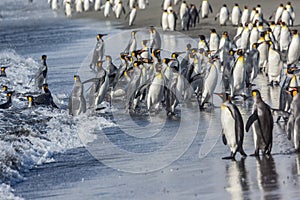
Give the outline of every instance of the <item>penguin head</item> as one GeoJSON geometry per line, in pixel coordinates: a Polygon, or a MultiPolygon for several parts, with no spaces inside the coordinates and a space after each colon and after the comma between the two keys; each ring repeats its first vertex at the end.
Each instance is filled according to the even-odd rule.
{"type": "Polygon", "coordinates": [[[230,48],[229,53],[232,57],[234,55],[236,51],[232,49],[231,50],[230,48]]]}
{"type": "Polygon", "coordinates": [[[80,79],[79,75],[74,75],[74,79],[75,83],[76,81],[80,81],[80,79]]]}
{"type": "Polygon", "coordinates": [[[163,63],[168,65],[168,64],[170,61],[170,59],[166,58],[165,57],[162,61],[163,63]]]}
{"type": "Polygon", "coordinates": [[[238,7],[239,6],[237,2],[236,4],[235,2],[234,7],[238,7]]]}
{"type": "Polygon", "coordinates": [[[279,6],[279,7],[283,7],[284,6],[281,2],[279,6]]]}
{"type": "Polygon", "coordinates": [[[112,59],[113,58],[109,55],[107,55],[105,56],[106,60],[107,61],[111,61],[112,59]]]}
{"type": "Polygon", "coordinates": [[[2,85],[2,91],[6,92],[8,89],[9,88],[5,85],[2,85]]]}
{"type": "Polygon", "coordinates": [[[213,27],[213,29],[211,29],[211,33],[216,33],[216,31],[213,27]]]}
{"type": "Polygon", "coordinates": [[[33,102],[33,96],[30,95],[28,96],[27,97],[28,102],[33,102]]]}
{"type": "Polygon", "coordinates": [[[298,94],[298,90],[297,89],[293,89],[291,92],[292,97],[294,97],[298,94]]]}
{"type": "Polygon", "coordinates": [[[9,98],[12,96],[13,92],[9,91],[10,92],[7,92],[6,96],[9,98]]]}
{"type": "Polygon", "coordinates": [[[227,7],[227,5],[225,4],[223,4],[223,7],[227,7]]]}
{"type": "Polygon", "coordinates": [[[97,39],[98,41],[103,39],[102,38],[102,37],[108,35],[106,34],[97,34],[97,39]]]}
{"type": "Polygon", "coordinates": [[[1,72],[5,72],[5,71],[7,67],[2,66],[1,68],[1,72]]]}
{"type": "Polygon", "coordinates": [[[136,36],[134,35],[138,32],[136,31],[132,31],[131,34],[132,36],[136,36]]]}
{"type": "Polygon", "coordinates": [[[46,93],[49,91],[48,84],[46,83],[45,82],[42,86],[42,90],[46,93]]]}
{"type": "Polygon", "coordinates": [[[253,43],[252,46],[253,49],[257,49],[258,45],[258,43],[253,43]]]}
{"type": "Polygon", "coordinates": [[[205,36],[203,35],[199,35],[200,40],[203,41],[205,40],[205,36]]]}
{"type": "Polygon", "coordinates": [[[243,54],[243,50],[242,49],[238,49],[236,52],[237,55],[242,56],[243,54]]]}
{"type": "Polygon", "coordinates": [[[227,36],[228,38],[228,32],[226,31],[224,31],[222,35],[222,36],[226,38],[227,36]]]}
{"type": "Polygon", "coordinates": [[[293,31],[292,29],[292,33],[294,36],[298,36],[298,30],[294,29],[293,31]]]}
{"type": "Polygon", "coordinates": [[[287,2],[287,5],[291,6],[291,2],[289,2],[291,1],[287,2]]]}
{"type": "Polygon", "coordinates": [[[187,44],[186,49],[188,52],[191,48],[191,44],[187,44]]]}
{"type": "Polygon", "coordinates": [[[171,56],[173,59],[177,59],[179,55],[179,54],[174,52],[174,53],[171,54],[171,56]]]}
{"type": "Polygon", "coordinates": [[[246,6],[245,4],[244,9],[247,10],[248,8],[247,4],[246,6]]]}
{"type": "Polygon", "coordinates": [[[260,92],[261,91],[254,89],[256,90],[252,90],[252,93],[251,93],[254,98],[260,98],[261,97],[260,92]]]}
{"type": "Polygon", "coordinates": [[[41,60],[46,60],[47,58],[47,56],[46,55],[42,55],[41,58],[41,60]]]}

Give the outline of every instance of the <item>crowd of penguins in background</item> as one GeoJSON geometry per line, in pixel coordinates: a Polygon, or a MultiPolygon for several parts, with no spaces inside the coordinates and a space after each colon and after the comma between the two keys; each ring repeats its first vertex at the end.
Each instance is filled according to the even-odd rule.
{"type": "MultiPolygon", "coordinates": [[[[81,81],[79,75],[74,75],[75,84],[69,98],[69,115],[77,116],[87,111],[96,112],[104,108],[101,104],[104,100],[118,98],[123,99],[127,111],[137,113],[152,114],[162,109],[166,110],[167,117],[177,117],[176,109],[179,104],[194,100],[199,104],[200,111],[213,107],[213,96],[218,94],[223,100],[221,111],[222,139],[224,144],[229,146],[231,153],[226,159],[234,159],[237,151],[243,156],[247,156],[243,149],[244,130],[248,131],[252,126],[254,143],[254,155],[271,153],[273,141],[273,131],[274,117],[276,122],[285,123],[287,138],[292,139],[296,152],[300,152],[300,114],[299,74],[300,38],[297,30],[293,29],[295,13],[290,2],[284,4],[280,4],[268,20],[265,19],[260,4],[250,11],[246,5],[242,12],[237,4],[232,8],[231,17],[231,24],[237,27],[235,36],[231,39],[225,30],[220,37],[215,29],[211,29],[210,36],[199,35],[198,46],[193,48],[190,44],[186,44],[186,49],[179,49],[175,52],[170,53],[169,57],[161,57],[162,49],[162,41],[159,33],[155,27],[148,27],[149,39],[137,41],[136,34],[140,34],[138,30],[132,31],[127,46],[120,52],[119,67],[112,62],[117,59],[105,54],[105,38],[107,34],[98,34],[96,44],[89,68],[96,75],[92,79],[81,81]],[[258,75],[268,80],[268,87],[280,87],[280,100],[278,108],[272,108],[264,102],[258,89],[253,89],[258,75]],[[237,99],[243,101],[254,100],[252,114],[244,125],[242,116],[235,102],[237,99]],[[215,90],[218,84],[221,84],[222,93],[215,94],[215,90]],[[84,88],[85,83],[91,84],[86,96],[84,88]],[[142,45],[142,49],[137,49],[138,42],[142,45]],[[221,82],[217,82],[220,77],[221,82]]],[[[59,108],[54,102],[47,84],[47,56],[43,55],[41,59],[41,66],[34,78],[36,89],[42,93],[37,96],[28,96],[29,107],[42,105],[59,108]]],[[[200,17],[205,18],[214,12],[207,0],[203,0],[199,10],[193,5],[183,1],[164,0],[162,6],[165,13],[175,13],[171,8],[173,4],[181,3],[179,17],[183,22],[184,16],[189,15],[189,23],[193,26],[195,21],[191,19],[195,8],[197,22],[200,17]]],[[[226,5],[223,5],[216,17],[221,25],[226,25],[230,19],[230,13],[226,5]]],[[[118,5],[123,3],[119,0],[113,1],[107,0],[105,4],[98,0],[86,2],[91,3],[100,10],[108,3],[116,10],[118,5]]],[[[1,110],[11,107],[11,97],[13,93],[7,91],[7,86],[2,86],[3,90],[7,92],[7,101],[0,105],[1,110]]],[[[145,9],[147,2],[141,0],[128,2],[132,9],[137,6],[141,9],[145,9]]],[[[65,0],[64,5],[75,3],[76,11],[78,2],[83,3],[85,8],[86,1],[81,0],[73,2],[65,0]]],[[[162,30],[173,30],[168,22],[165,28],[162,22],[162,30]]],[[[1,76],[6,76],[5,67],[1,67],[1,76]]],[[[50,3],[53,10],[57,2],[53,0],[50,3]]],[[[91,9],[90,3],[87,9],[91,9]]]]}

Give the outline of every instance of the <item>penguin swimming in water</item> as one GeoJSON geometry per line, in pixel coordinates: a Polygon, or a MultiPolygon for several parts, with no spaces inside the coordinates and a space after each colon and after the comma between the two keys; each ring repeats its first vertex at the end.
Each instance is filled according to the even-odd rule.
{"type": "Polygon", "coordinates": [[[105,52],[105,48],[104,39],[103,41],[102,37],[108,35],[106,34],[98,34],[97,37],[97,41],[96,45],[94,49],[93,56],[90,66],[90,70],[91,68],[94,72],[96,67],[97,62],[102,60],[105,52]]]}
{"type": "Polygon", "coordinates": [[[6,97],[7,99],[5,103],[1,104],[0,105],[0,109],[7,109],[11,107],[12,105],[12,93],[14,92],[7,92],[6,97]]]}
{"type": "Polygon", "coordinates": [[[27,99],[29,103],[29,107],[33,106],[38,105],[52,106],[53,108],[57,108],[58,110],[58,106],[54,103],[53,98],[47,84],[48,83],[43,84],[42,89],[44,93],[37,96],[38,97],[28,96],[27,99]]]}
{"type": "Polygon", "coordinates": [[[46,55],[42,55],[41,60],[41,64],[38,70],[38,71],[35,76],[35,85],[37,89],[42,89],[42,85],[47,82],[47,80],[46,82],[47,76],[48,68],[46,63],[47,57],[46,55]]]}
{"type": "Polygon", "coordinates": [[[226,100],[222,103],[221,108],[221,116],[222,134],[222,138],[224,145],[228,145],[229,146],[231,151],[231,155],[229,157],[225,157],[222,159],[235,159],[235,156],[238,151],[243,157],[247,156],[243,149],[244,131],[244,125],[242,116],[237,106],[230,101],[230,97],[228,96],[226,100]]]}
{"type": "Polygon", "coordinates": [[[69,99],[69,114],[75,116],[79,115],[86,112],[86,100],[85,100],[83,92],[84,92],[84,88],[79,76],[78,75],[74,75],[74,82],[75,80],[74,86],[69,99]]]}
{"type": "Polygon", "coordinates": [[[260,155],[259,154],[259,150],[261,150],[263,154],[270,154],[272,149],[272,142],[273,138],[272,134],[273,130],[273,118],[270,107],[263,101],[260,92],[257,90],[253,90],[252,95],[254,98],[253,112],[252,114],[248,119],[246,125],[246,131],[248,132],[250,127],[253,125],[253,135],[255,149],[254,154],[256,156],[260,155]]]}

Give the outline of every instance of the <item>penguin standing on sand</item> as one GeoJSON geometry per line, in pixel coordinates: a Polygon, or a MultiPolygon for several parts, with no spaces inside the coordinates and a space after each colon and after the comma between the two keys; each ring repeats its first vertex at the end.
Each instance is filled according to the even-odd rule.
{"type": "Polygon", "coordinates": [[[293,100],[291,104],[291,112],[287,125],[287,133],[289,141],[291,138],[292,133],[293,135],[294,148],[298,154],[300,151],[300,105],[300,95],[297,90],[294,90],[293,92],[292,90],[293,100]]]}
{"type": "Polygon", "coordinates": [[[75,8],[76,12],[80,13],[83,12],[83,7],[82,2],[83,4],[82,0],[75,0],[75,8]]]}
{"type": "Polygon", "coordinates": [[[205,104],[208,103],[211,105],[213,105],[213,97],[214,91],[216,87],[218,79],[218,71],[217,67],[214,62],[215,61],[211,61],[207,74],[204,81],[204,87],[202,95],[200,101],[200,108],[203,109],[205,104]]]}
{"type": "Polygon", "coordinates": [[[228,145],[229,146],[231,151],[231,155],[229,157],[225,157],[222,159],[235,159],[235,156],[238,151],[243,157],[247,156],[243,149],[244,131],[244,125],[242,116],[237,106],[230,101],[230,97],[228,96],[226,101],[223,102],[221,106],[221,114],[222,134],[222,138],[224,145],[228,145]]]}
{"type": "Polygon", "coordinates": [[[238,57],[236,60],[236,61],[232,70],[231,83],[231,96],[234,97],[241,94],[244,92],[245,80],[245,73],[246,75],[245,66],[245,59],[243,53],[244,52],[240,49],[236,52],[238,56],[238,57]]]}
{"type": "Polygon", "coordinates": [[[292,33],[293,35],[287,51],[287,63],[288,65],[297,64],[299,60],[300,54],[300,39],[299,34],[297,30],[293,30],[292,33]]]}
{"type": "Polygon", "coordinates": [[[218,17],[219,19],[219,24],[222,26],[226,26],[226,24],[229,19],[229,11],[226,4],[224,4],[221,8],[219,13],[216,15],[215,19],[216,21],[218,17]]]}
{"type": "Polygon", "coordinates": [[[68,0],[65,2],[65,15],[68,17],[72,17],[72,13],[71,2],[72,1],[68,0]]]}
{"type": "Polygon", "coordinates": [[[190,27],[195,27],[197,22],[199,23],[200,19],[199,18],[199,13],[195,5],[193,4],[191,4],[190,7],[189,11],[190,19],[190,27]]]}
{"type": "Polygon", "coordinates": [[[122,13],[126,14],[126,13],[125,9],[121,0],[116,4],[118,5],[115,5],[115,14],[117,19],[119,19],[122,13]]]}
{"type": "Polygon", "coordinates": [[[130,55],[132,55],[130,54],[134,51],[136,51],[137,45],[136,35],[137,31],[132,31],[131,34],[131,38],[128,43],[127,47],[125,48],[124,53],[126,53],[130,55]]]}
{"type": "Polygon", "coordinates": [[[249,22],[250,14],[248,7],[249,6],[244,6],[244,9],[241,16],[241,22],[245,27],[245,24],[249,22]]]}
{"type": "Polygon", "coordinates": [[[90,0],[84,0],[84,5],[83,3],[84,10],[85,12],[89,11],[90,7],[90,0]]]}
{"type": "Polygon", "coordinates": [[[37,89],[42,89],[42,85],[47,82],[47,80],[46,82],[48,69],[46,62],[47,57],[46,55],[42,55],[41,60],[41,64],[39,69],[35,76],[35,85],[37,89]]]}
{"type": "Polygon", "coordinates": [[[161,38],[159,32],[152,26],[151,25],[149,32],[150,30],[150,41],[149,48],[151,49],[151,53],[154,50],[161,49],[161,38]]]}
{"type": "Polygon", "coordinates": [[[280,4],[276,10],[276,12],[275,10],[269,18],[270,19],[272,19],[273,15],[274,17],[274,22],[277,24],[279,21],[281,17],[282,13],[284,9],[284,6],[281,2],[280,4]]]}
{"type": "Polygon", "coordinates": [[[0,109],[7,109],[11,107],[12,105],[12,93],[14,92],[7,92],[6,96],[6,100],[7,99],[5,103],[1,104],[0,105],[0,109]]]}
{"type": "Polygon", "coordinates": [[[168,12],[168,17],[167,15],[168,22],[168,26],[170,31],[174,31],[176,30],[176,26],[177,16],[175,12],[174,12],[172,7],[170,5],[167,10],[168,12]]]}
{"type": "Polygon", "coordinates": [[[101,8],[102,4],[102,0],[95,0],[94,6],[94,10],[97,11],[99,11],[101,8]]]}
{"type": "Polygon", "coordinates": [[[282,61],[280,52],[274,49],[272,45],[272,44],[269,45],[268,58],[268,73],[269,83],[272,87],[274,82],[275,85],[279,85],[281,78],[281,74],[283,66],[283,62],[282,61]]]}
{"type": "Polygon", "coordinates": [[[152,107],[152,106],[156,105],[156,107],[157,109],[160,103],[163,99],[164,90],[163,92],[164,86],[164,78],[163,74],[159,72],[160,73],[157,73],[152,81],[150,86],[149,89],[147,100],[147,108],[149,112],[152,107]]]}
{"type": "Polygon", "coordinates": [[[285,7],[289,13],[291,17],[291,24],[289,25],[293,26],[294,24],[295,18],[295,14],[293,6],[292,7],[291,2],[287,2],[286,6],[285,7]]]}
{"type": "Polygon", "coordinates": [[[245,61],[246,77],[245,81],[246,83],[246,87],[248,88],[253,84],[254,80],[257,76],[259,71],[259,61],[260,57],[259,56],[259,52],[257,49],[257,43],[255,43],[252,45],[252,49],[249,51],[245,61]]]}
{"type": "Polygon", "coordinates": [[[291,39],[290,31],[285,22],[282,22],[281,24],[281,28],[279,42],[280,50],[282,53],[286,53],[290,43],[291,39]]]}
{"type": "Polygon", "coordinates": [[[97,37],[97,41],[96,45],[94,49],[93,56],[90,66],[90,69],[95,70],[97,62],[102,60],[105,52],[105,48],[104,39],[103,41],[102,37],[108,35],[106,34],[98,34],[97,37]]]}
{"type": "Polygon", "coordinates": [[[161,21],[162,29],[164,31],[168,30],[168,11],[167,10],[163,10],[161,21]]]}
{"type": "Polygon", "coordinates": [[[241,11],[238,4],[236,3],[232,9],[231,17],[231,21],[233,26],[238,26],[240,22],[241,15],[241,11]]]}
{"type": "Polygon", "coordinates": [[[204,0],[202,1],[201,10],[201,15],[203,19],[208,17],[209,13],[213,13],[213,10],[209,2],[207,1],[209,0],[204,0]]]}
{"type": "Polygon", "coordinates": [[[260,92],[257,90],[253,90],[252,93],[253,99],[254,97],[253,113],[248,119],[246,125],[246,131],[248,132],[250,127],[253,125],[253,135],[255,150],[254,154],[255,156],[259,156],[259,150],[261,150],[263,154],[270,154],[272,149],[272,142],[273,138],[272,134],[273,130],[273,118],[270,107],[263,101],[260,92]]]}
{"type": "Polygon", "coordinates": [[[83,94],[84,90],[83,84],[82,84],[79,76],[78,75],[74,75],[74,81],[75,81],[73,89],[69,99],[69,114],[75,116],[79,115],[86,112],[86,101],[83,94]]]}
{"type": "Polygon", "coordinates": [[[110,13],[112,9],[112,5],[110,1],[111,0],[106,0],[106,1],[103,7],[104,7],[104,17],[106,18],[110,16],[110,13]]]}
{"type": "Polygon", "coordinates": [[[137,7],[134,5],[133,5],[129,13],[125,16],[125,21],[128,17],[129,15],[129,19],[128,24],[129,26],[133,26],[135,20],[137,15],[137,7]]]}
{"type": "MultiPolygon", "coordinates": [[[[181,26],[182,30],[189,30],[190,25],[191,21],[191,15],[189,11],[189,9],[187,6],[186,8],[182,13],[182,9],[180,10],[181,26]]],[[[198,17],[199,19],[199,16],[198,17]]]]}
{"type": "Polygon", "coordinates": [[[215,53],[219,48],[219,46],[220,38],[215,29],[211,29],[211,32],[209,42],[209,50],[213,53],[215,53]]]}

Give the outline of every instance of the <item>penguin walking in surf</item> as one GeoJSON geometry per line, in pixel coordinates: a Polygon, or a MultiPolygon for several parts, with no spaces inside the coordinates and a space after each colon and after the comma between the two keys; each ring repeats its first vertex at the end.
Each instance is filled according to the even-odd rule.
{"type": "Polygon", "coordinates": [[[93,55],[92,60],[90,64],[90,69],[94,71],[95,71],[97,64],[98,61],[102,61],[105,51],[104,39],[103,41],[102,37],[108,35],[106,34],[98,34],[97,37],[97,41],[96,46],[95,46],[93,55]]]}
{"type": "Polygon", "coordinates": [[[69,114],[75,116],[79,115],[86,112],[86,100],[85,100],[83,92],[84,92],[84,88],[79,76],[78,75],[74,75],[74,82],[75,80],[74,86],[69,99],[69,114]]]}
{"type": "Polygon", "coordinates": [[[41,60],[41,64],[39,69],[35,76],[35,84],[36,88],[40,90],[41,88],[42,90],[42,85],[47,82],[47,76],[48,68],[46,63],[47,57],[46,55],[42,55],[41,60]]]}

